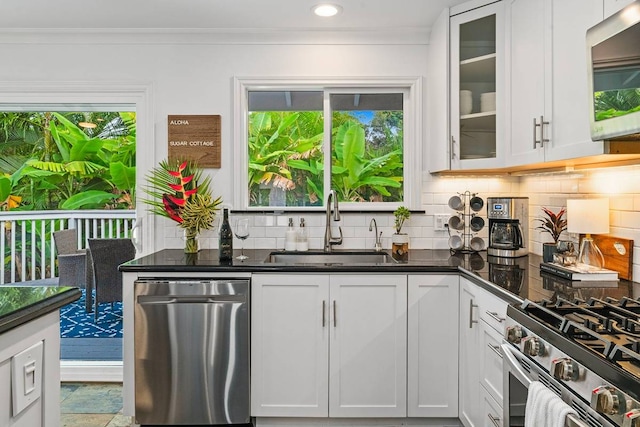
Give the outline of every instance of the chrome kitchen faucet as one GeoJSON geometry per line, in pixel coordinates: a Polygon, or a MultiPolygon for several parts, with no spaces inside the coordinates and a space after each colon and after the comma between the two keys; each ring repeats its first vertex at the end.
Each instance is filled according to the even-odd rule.
{"type": "Polygon", "coordinates": [[[378,235],[378,230],[377,223],[374,217],[370,220],[369,231],[373,231],[375,228],[375,251],[378,252],[382,251],[382,247],[381,242],[382,233],[381,231],[378,235]]]}
{"type": "Polygon", "coordinates": [[[331,245],[338,245],[342,244],[343,238],[341,227],[338,227],[340,235],[338,238],[333,237],[331,233],[331,201],[333,200],[334,207],[333,220],[338,222],[340,219],[340,215],[338,205],[338,199],[335,190],[331,189],[327,197],[326,206],[326,222],[325,226],[324,247],[324,252],[331,252],[331,245]]]}

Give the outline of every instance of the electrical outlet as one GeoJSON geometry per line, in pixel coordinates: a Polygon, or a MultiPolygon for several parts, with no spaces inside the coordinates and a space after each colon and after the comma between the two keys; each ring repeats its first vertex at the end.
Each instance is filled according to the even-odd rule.
{"type": "Polygon", "coordinates": [[[448,220],[450,216],[449,214],[435,214],[434,217],[434,231],[444,231],[448,228],[447,227],[448,220]]]}

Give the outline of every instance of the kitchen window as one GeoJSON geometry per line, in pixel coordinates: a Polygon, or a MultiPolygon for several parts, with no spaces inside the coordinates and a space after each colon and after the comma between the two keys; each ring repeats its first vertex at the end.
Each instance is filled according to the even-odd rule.
{"type": "Polygon", "coordinates": [[[235,185],[236,205],[248,210],[306,210],[324,206],[325,196],[331,188],[336,190],[343,210],[390,210],[402,205],[413,207],[418,199],[420,179],[420,151],[416,139],[416,80],[328,82],[287,83],[236,79],[237,106],[236,153],[237,162],[235,185]]]}

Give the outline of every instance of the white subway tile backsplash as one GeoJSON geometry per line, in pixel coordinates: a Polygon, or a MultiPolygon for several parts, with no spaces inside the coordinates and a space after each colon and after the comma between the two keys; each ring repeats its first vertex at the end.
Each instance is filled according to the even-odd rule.
{"type": "MultiPolygon", "coordinates": [[[[519,177],[443,177],[424,173],[421,200],[423,213],[414,213],[402,229],[410,235],[411,249],[448,249],[449,234],[445,231],[434,231],[433,214],[456,214],[448,206],[448,198],[466,191],[478,194],[485,202],[485,206],[479,213],[486,221],[485,227],[478,235],[488,241],[488,221],[486,217],[486,202],[488,197],[526,196],[530,201],[528,225],[530,236],[529,248],[531,252],[541,254],[542,243],[550,241],[550,236],[535,229],[539,224],[534,220],[542,215],[541,207],[548,207],[556,212],[565,205],[568,198],[609,197],[611,204],[611,222],[610,235],[632,239],[640,245],[640,165],[598,170],[590,170],[562,173],[527,175],[519,177]]],[[[280,214],[233,214],[232,228],[236,217],[248,217],[252,225],[250,236],[245,242],[245,248],[282,249],[289,216],[293,218],[297,229],[301,217],[305,217],[310,249],[321,250],[323,246],[325,226],[325,211],[308,213],[280,214]]],[[[344,239],[342,248],[359,249],[374,247],[374,235],[368,228],[372,218],[376,219],[378,230],[383,232],[382,245],[387,251],[391,246],[391,236],[394,232],[394,218],[392,213],[354,213],[342,211],[342,219],[339,223],[332,222],[333,234],[337,235],[337,225],[342,226],[344,239]]],[[[173,222],[161,218],[157,223],[164,232],[165,239],[161,243],[164,247],[181,248],[183,244],[182,230],[173,222]]],[[[203,233],[201,237],[201,247],[217,248],[217,223],[215,229],[203,233]]],[[[636,279],[640,279],[640,247],[636,245],[634,255],[634,272],[636,279]]],[[[564,232],[562,238],[576,239],[564,232]]],[[[234,247],[239,248],[239,242],[234,240],[234,247]]]]}
{"type": "Polygon", "coordinates": [[[287,228],[287,227],[282,226],[284,227],[268,227],[264,228],[264,237],[271,238],[276,238],[280,237],[284,238],[285,232],[287,228]]]}
{"type": "MultiPolygon", "coordinates": [[[[350,226],[342,226],[343,238],[351,238],[356,236],[360,237],[364,234],[364,230],[361,230],[360,227],[350,226]]],[[[339,236],[339,232],[337,228],[338,227],[332,227],[332,236],[338,237],[339,236]]]]}
{"type": "Polygon", "coordinates": [[[276,225],[279,227],[287,227],[288,225],[289,218],[293,218],[293,221],[295,225],[296,223],[296,217],[295,217],[291,215],[279,215],[276,217],[276,225]]]}
{"type": "MultiPolygon", "coordinates": [[[[528,176],[520,178],[520,191],[522,195],[529,195],[531,201],[536,200],[531,194],[536,194],[540,196],[535,203],[530,203],[530,217],[534,219],[541,214],[541,206],[551,207],[555,211],[560,207],[566,205],[566,200],[571,198],[608,197],[610,201],[610,235],[618,237],[632,239],[637,243],[640,238],[640,188],[637,177],[640,172],[640,166],[631,166],[598,170],[589,170],[564,174],[554,174],[546,178],[539,176],[528,176]],[[546,191],[541,190],[546,184],[546,191]]],[[[532,220],[530,231],[532,252],[540,254],[542,243],[549,240],[548,234],[538,232],[534,227],[539,224],[532,220]]],[[[634,277],[639,279],[640,267],[640,257],[634,250],[634,277]]],[[[574,241],[577,236],[569,236],[564,233],[562,238],[571,237],[574,241]]]]}
{"type": "Polygon", "coordinates": [[[257,227],[270,227],[274,225],[275,224],[275,220],[273,215],[259,215],[254,217],[254,226],[257,227]]]}
{"type": "Polygon", "coordinates": [[[412,214],[409,220],[404,223],[414,227],[433,227],[433,215],[416,214],[412,214]]]}
{"type": "MultiPolygon", "coordinates": [[[[272,238],[258,238],[253,240],[253,247],[256,249],[282,249],[284,246],[284,239],[279,239],[282,241],[278,242],[278,239],[272,238]]],[[[252,238],[246,239],[248,240],[252,238]]]]}
{"type": "Polygon", "coordinates": [[[610,201],[610,209],[616,211],[633,211],[633,197],[629,195],[619,195],[615,196],[609,197],[610,201]]]}
{"type": "Polygon", "coordinates": [[[432,239],[432,248],[429,249],[449,249],[448,238],[448,237],[444,238],[436,238],[432,239]]]}

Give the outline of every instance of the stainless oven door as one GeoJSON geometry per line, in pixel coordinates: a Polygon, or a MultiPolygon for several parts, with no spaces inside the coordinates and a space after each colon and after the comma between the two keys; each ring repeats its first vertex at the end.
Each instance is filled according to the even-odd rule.
{"type": "Polygon", "coordinates": [[[599,425],[607,427],[616,427],[611,422],[597,413],[562,384],[554,379],[538,365],[529,359],[511,344],[504,342],[501,346],[503,354],[503,375],[504,395],[503,410],[504,422],[503,427],[515,427],[524,426],[525,416],[525,411],[529,385],[534,381],[539,381],[559,396],[569,405],[573,407],[580,416],[579,418],[569,414],[565,423],[566,427],[590,427],[594,425],[599,425]],[[589,419],[592,423],[587,423],[582,419],[589,419]]]}

